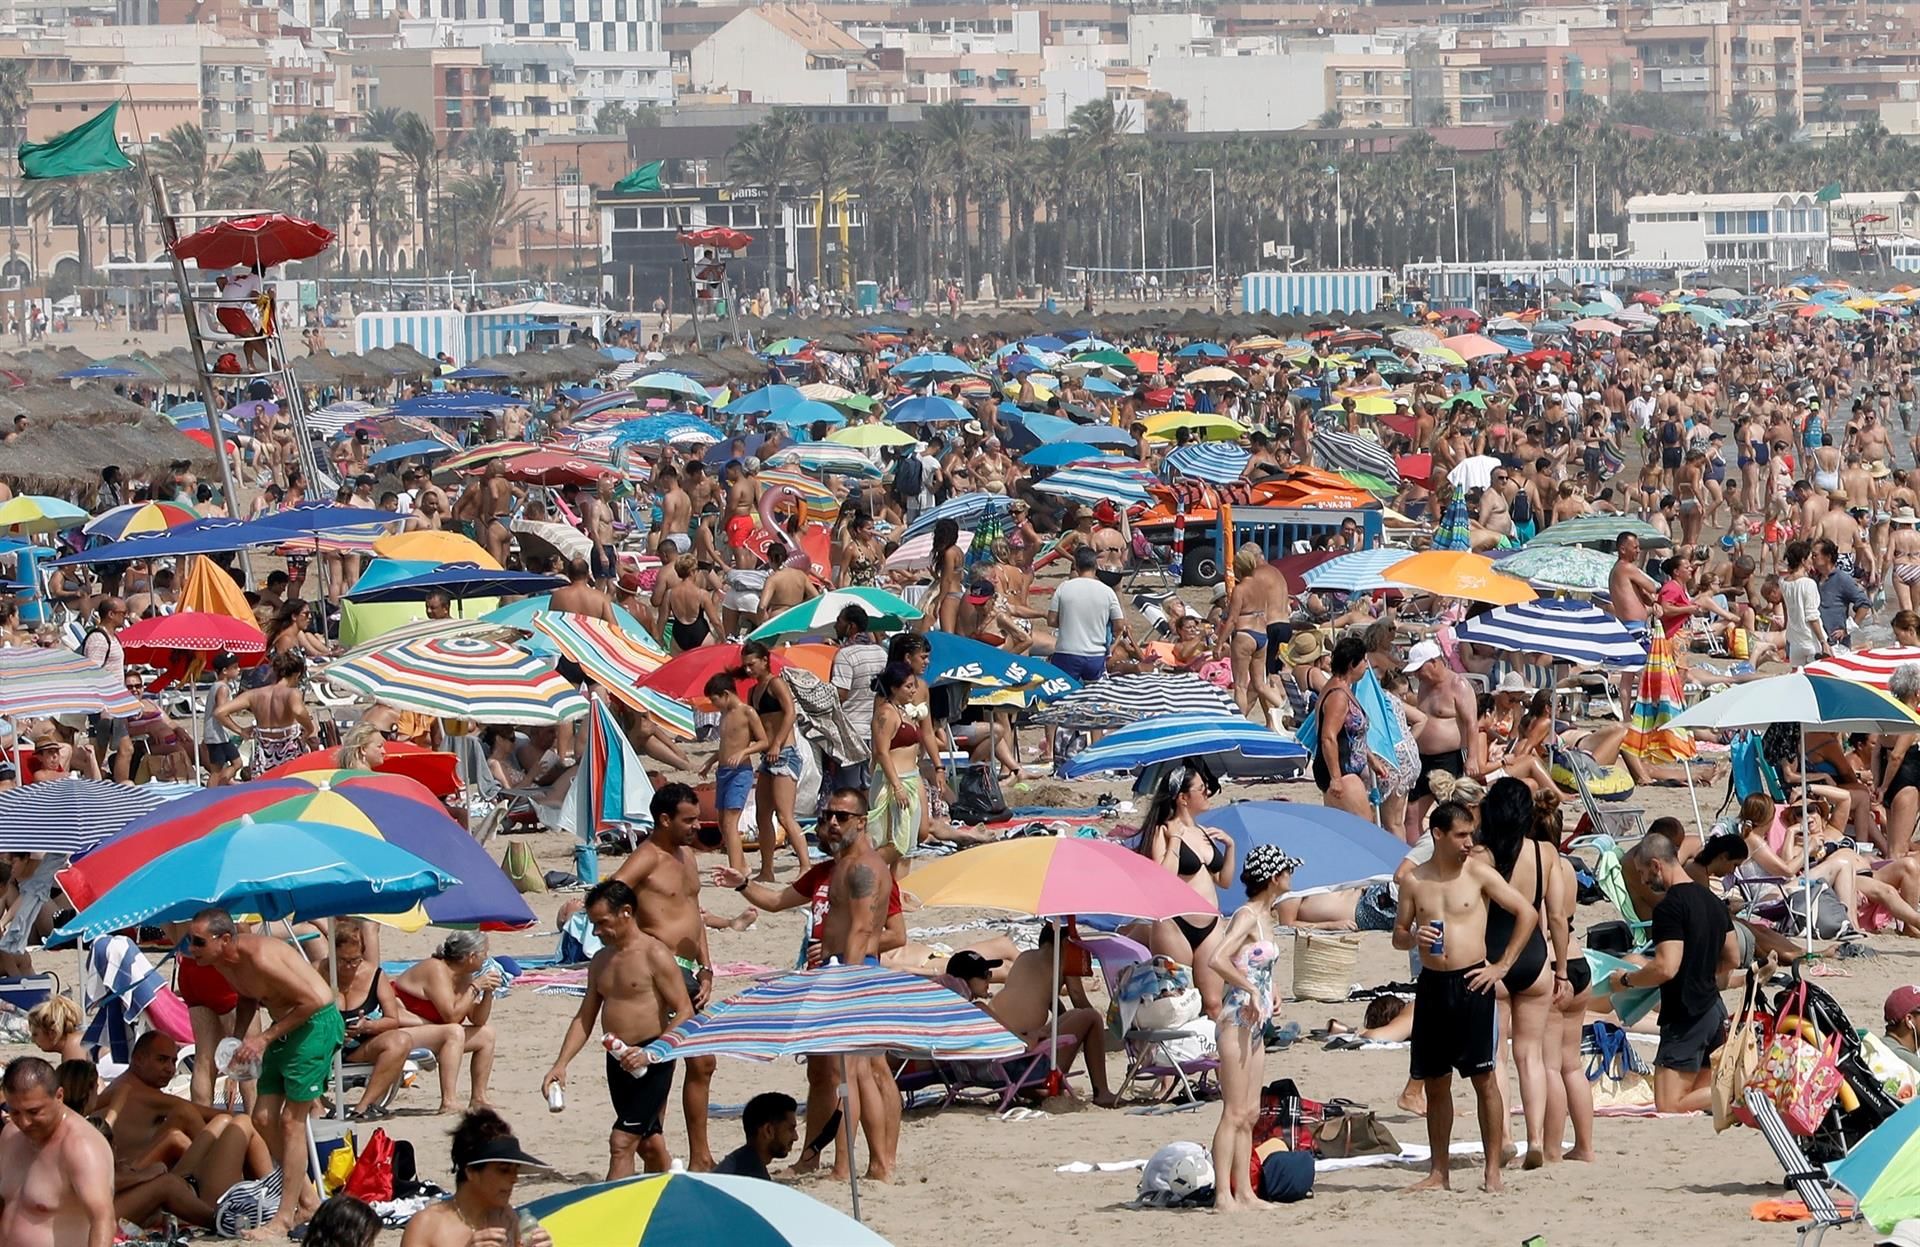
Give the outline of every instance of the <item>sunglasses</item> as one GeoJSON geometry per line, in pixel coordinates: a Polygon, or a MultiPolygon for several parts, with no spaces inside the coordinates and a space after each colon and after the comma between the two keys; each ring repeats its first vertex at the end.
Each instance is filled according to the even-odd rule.
{"type": "Polygon", "coordinates": [[[188,941],[189,946],[196,949],[208,947],[212,941],[206,937],[203,937],[189,934],[188,941]]]}
{"type": "Polygon", "coordinates": [[[823,820],[832,822],[861,820],[867,816],[863,813],[856,811],[840,810],[830,808],[821,815],[823,820]]]}

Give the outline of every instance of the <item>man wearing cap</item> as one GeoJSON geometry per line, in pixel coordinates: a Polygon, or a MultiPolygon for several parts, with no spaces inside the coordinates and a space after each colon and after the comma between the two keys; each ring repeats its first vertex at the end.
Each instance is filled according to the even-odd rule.
{"type": "Polygon", "coordinates": [[[408,1247],[552,1247],[548,1231],[536,1223],[523,1230],[521,1216],[514,1207],[514,1192],[523,1170],[550,1168],[526,1152],[503,1119],[487,1108],[466,1113],[454,1130],[450,1149],[455,1191],[450,1198],[431,1202],[411,1218],[401,1241],[408,1247]]]}
{"type": "Polygon", "coordinates": [[[1416,704],[1426,717],[1414,734],[1421,772],[1409,794],[1406,821],[1402,831],[1409,844],[1419,839],[1434,798],[1430,785],[1433,771],[1445,771],[1457,778],[1484,773],[1483,740],[1477,729],[1477,702],[1470,684],[1447,664],[1441,647],[1432,640],[1417,642],[1410,651],[1404,671],[1418,682],[1416,704]]]}
{"type": "Polygon", "coordinates": [[[1920,1071],[1920,986],[1906,985],[1894,989],[1886,998],[1883,1008],[1886,1041],[1894,1053],[1915,1069],[1920,1071]]]}

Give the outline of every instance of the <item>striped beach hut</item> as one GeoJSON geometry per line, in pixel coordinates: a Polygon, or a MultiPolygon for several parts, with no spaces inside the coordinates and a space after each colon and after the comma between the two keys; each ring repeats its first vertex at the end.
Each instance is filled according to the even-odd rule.
{"type": "Polygon", "coordinates": [[[1393,274],[1386,270],[1345,270],[1341,271],[1266,272],[1246,274],[1242,283],[1243,312],[1297,315],[1319,315],[1335,311],[1370,312],[1380,305],[1393,280],[1393,274]]]}

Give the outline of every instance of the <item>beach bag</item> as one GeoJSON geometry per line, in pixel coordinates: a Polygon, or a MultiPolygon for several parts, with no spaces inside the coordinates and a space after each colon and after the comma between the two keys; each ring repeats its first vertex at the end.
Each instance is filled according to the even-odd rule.
{"type": "Polygon", "coordinates": [[[214,1228],[221,1237],[239,1238],[247,1231],[265,1224],[278,1212],[283,1191],[281,1171],[277,1168],[262,1178],[237,1182],[219,1198],[215,1211],[214,1228]]]}
{"type": "Polygon", "coordinates": [[[356,1158],[351,1132],[348,1132],[326,1156],[322,1184],[323,1194],[329,1196],[343,1190],[355,1166],[356,1158]]]}
{"type": "Polygon", "coordinates": [[[955,823],[976,825],[1003,820],[1011,814],[991,764],[971,764],[960,769],[951,810],[952,819],[955,823]]]}
{"type": "Polygon", "coordinates": [[[1341,1159],[1373,1155],[1399,1155],[1401,1147],[1386,1126],[1379,1122],[1374,1112],[1364,1106],[1336,1100],[1325,1106],[1325,1118],[1314,1133],[1315,1151],[1322,1159],[1341,1159]]]}
{"type": "Polygon", "coordinates": [[[1584,1034],[1582,1047],[1588,1058],[1585,1072],[1590,1085],[1595,1108],[1646,1107],[1654,1103],[1653,1089],[1646,1067],[1631,1047],[1627,1033],[1622,1027],[1603,1021],[1596,1021],[1588,1025],[1584,1034]]]}
{"type": "Polygon", "coordinates": [[[1360,941],[1356,934],[1302,933],[1295,935],[1292,995],[1295,999],[1328,1003],[1341,1003],[1347,1000],[1353,983],[1360,941]]]}
{"type": "Polygon", "coordinates": [[[917,453],[908,453],[896,462],[891,483],[891,492],[894,498],[904,504],[915,502],[923,491],[924,481],[924,467],[917,453]]]}
{"type": "Polygon", "coordinates": [[[1254,1188],[1259,1198],[1264,1202],[1291,1203],[1311,1197],[1315,1174],[1315,1157],[1311,1151],[1285,1149],[1275,1142],[1263,1151],[1257,1148],[1251,1162],[1255,1168],[1254,1188]]]}
{"type": "Polygon", "coordinates": [[[1863,1055],[1869,1070],[1880,1087],[1891,1099],[1902,1104],[1911,1101],[1920,1090],[1920,1072],[1893,1051],[1885,1040],[1869,1031],[1862,1035],[1863,1055]]]}
{"type": "Polygon", "coordinates": [[[1772,1033],[1751,1086],[1759,1090],[1774,1103],[1787,1127],[1796,1135],[1809,1136],[1818,1129],[1839,1093],[1842,1079],[1837,1064],[1838,1039],[1836,1034],[1820,1045],[1797,1032],[1798,1023],[1786,1024],[1790,1015],[1797,1020],[1804,1013],[1805,989],[1792,994],[1775,1017],[1772,1033]]]}
{"type": "Polygon", "coordinates": [[[389,1201],[394,1198],[394,1143],[384,1129],[376,1128],[359,1153],[345,1186],[345,1194],[368,1204],[389,1201]]]}
{"type": "Polygon", "coordinates": [[[1716,1133],[1721,1132],[1740,1121],[1740,1110],[1745,1090],[1760,1066],[1761,1054],[1753,1013],[1756,984],[1750,975],[1740,1014],[1736,1016],[1725,1043],[1711,1057],[1712,1112],[1716,1133]]]}
{"type": "Polygon", "coordinates": [[[1778,928],[1782,935],[1792,938],[1803,936],[1807,932],[1810,912],[1813,935],[1816,940],[1827,941],[1836,939],[1849,927],[1847,907],[1824,880],[1813,880],[1796,887],[1786,898],[1785,909],[1778,928]]]}
{"type": "Polygon", "coordinates": [[[1281,1140],[1290,1150],[1312,1155],[1315,1147],[1315,1128],[1325,1120],[1325,1105],[1301,1096],[1293,1079],[1281,1078],[1271,1082],[1262,1089],[1251,1140],[1256,1148],[1270,1140],[1281,1140]]]}
{"type": "Polygon", "coordinates": [[[521,894],[545,893],[548,889],[544,873],[539,867],[529,844],[522,839],[513,839],[508,842],[502,861],[502,870],[521,894]]]}

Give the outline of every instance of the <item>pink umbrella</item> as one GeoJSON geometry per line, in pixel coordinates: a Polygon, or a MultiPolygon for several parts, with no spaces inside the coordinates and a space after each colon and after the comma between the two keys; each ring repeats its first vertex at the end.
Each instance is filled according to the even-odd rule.
{"type": "Polygon", "coordinates": [[[1504,355],[1510,353],[1507,348],[1483,335],[1475,333],[1467,333],[1444,339],[1441,345],[1454,351],[1467,361],[1483,357],[1504,355]]]}
{"type": "MultiPolygon", "coordinates": [[[[1050,918],[1096,913],[1151,920],[1218,911],[1176,877],[1151,860],[1122,845],[1104,839],[1041,836],[994,842],[938,861],[909,875],[905,887],[925,905],[961,906],[1002,909],[1050,918]]],[[[875,835],[886,835],[886,828],[874,828],[875,835]]]]}
{"type": "Polygon", "coordinates": [[[1624,332],[1623,328],[1609,320],[1598,318],[1586,318],[1573,322],[1570,328],[1577,333],[1602,334],[1612,336],[1619,336],[1624,332]]]}

